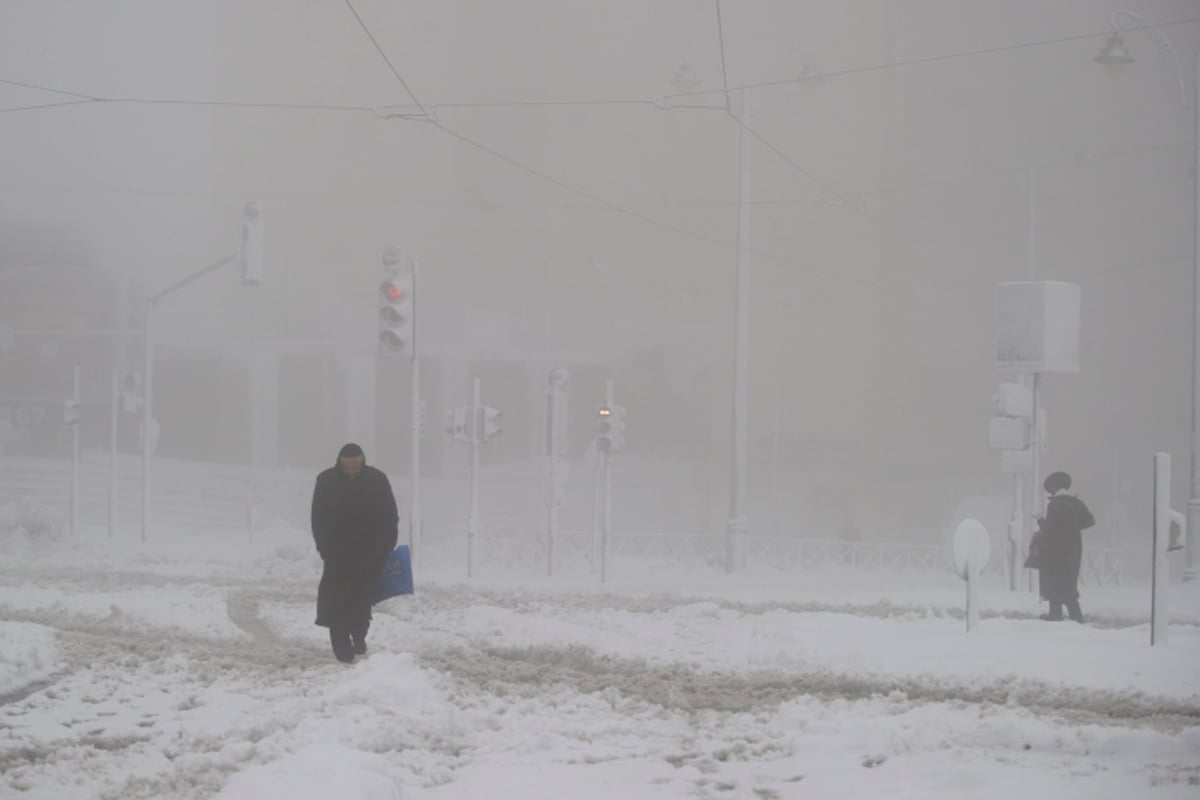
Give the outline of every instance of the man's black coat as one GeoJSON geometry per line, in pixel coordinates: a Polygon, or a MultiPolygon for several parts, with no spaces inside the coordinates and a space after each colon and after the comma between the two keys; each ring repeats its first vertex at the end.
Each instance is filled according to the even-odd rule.
{"type": "Polygon", "coordinates": [[[370,617],[370,596],[388,555],[397,543],[398,511],[390,483],[383,472],[365,464],[353,479],[337,466],[324,470],[317,478],[312,502],[311,523],[316,546],[325,564],[318,592],[316,624],[328,627],[362,628],[370,617]]]}

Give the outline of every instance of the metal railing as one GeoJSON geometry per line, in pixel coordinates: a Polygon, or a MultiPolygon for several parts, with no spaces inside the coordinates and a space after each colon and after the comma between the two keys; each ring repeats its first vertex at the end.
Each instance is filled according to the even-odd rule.
{"type": "MultiPolygon", "coordinates": [[[[233,528],[253,531],[275,524],[307,531],[313,472],[302,470],[268,469],[163,460],[155,462],[159,475],[154,484],[154,521],[187,530],[233,528]]],[[[752,535],[744,539],[743,558],[746,565],[815,569],[838,567],[885,571],[944,571],[952,569],[952,556],[949,546],[752,535]]],[[[512,546],[534,559],[543,552],[536,499],[518,497],[522,482],[503,479],[484,489],[498,497],[479,542],[490,549],[512,546]]],[[[723,538],[694,533],[616,531],[610,542],[612,556],[724,565],[725,549],[723,538]]],[[[0,504],[30,496],[63,511],[67,508],[69,464],[60,459],[0,458],[0,504]]],[[[459,513],[457,484],[452,481],[431,481],[426,511],[426,545],[441,558],[452,558],[465,534],[465,516],[459,513]]],[[[1149,578],[1149,553],[1142,557],[1119,549],[1085,547],[1080,579],[1082,585],[1102,586],[1149,578]]],[[[109,466],[107,455],[84,457],[81,466],[81,518],[96,525],[107,517],[109,466]]],[[[118,523],[128,525],[136,523],[140,509],[139,465],[134,459],[122,459],[118,471],[118,523]]],[[[592,559],[592,531],[575,529],[560,533],[558,552],[561,563],[592,559]]],[[[988,572],[1003,574],[1001,558],[993,558],[988,572]]]]}

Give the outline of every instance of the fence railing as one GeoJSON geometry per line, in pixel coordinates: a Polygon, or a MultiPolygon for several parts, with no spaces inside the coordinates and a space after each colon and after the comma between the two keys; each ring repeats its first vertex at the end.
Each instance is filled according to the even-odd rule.
{"type": "MultiPolygon", "coordinates": [[[[277,523],[307,531],[313,476],[311,471],[230,466],[155,459],[154,522],[189,530],[232,528],[253,531],[277,523]]],[[[887,571],[944,571],[952,568],[952,556],[948,546],[749,535],[745,538],[741,559],[748,567],[765,565],[811,569],[842,567],[887,571]]],[[[613,532],[610,554],[619,557],[725,564],[725,539],[701,533],[613,532]]],[[[68,503],[69,464],[60,459],[0,458],[0,504],[28,495],[65,511],[68,503]]],[[[425,524],[427,550],[445,559],[460,546],[465,524],[457,482],[430,482],[425,524]]],[[[534,557],[543,551],[535,492],[527,492],[529,499],[509,498],[488,515],[489,524],[479,544],[515,543],[534,557]]],[[[1148,578],[1150,559],[1117,549],[1085,547],[1080,579],[1083,585],[1101,586],[1148,578]]],[[[110,463],[107,456],[94,454],[81,461],[81,520],[101,525],[107,518],[110,463]]],[[[127,457],[118,461],[118,525],[133,525],[140,519],[140,461],[127,457]]],[[[557,553],[564,562],[592,558],[592,532],[572,529],[561,534],[557,553]]],[[[481,488],[498,496],[513,495],[520,482],[497,480],[481,488]]],[[[1004,574],[1002,559],[993,557],[988,572],[1004,574]]]]}

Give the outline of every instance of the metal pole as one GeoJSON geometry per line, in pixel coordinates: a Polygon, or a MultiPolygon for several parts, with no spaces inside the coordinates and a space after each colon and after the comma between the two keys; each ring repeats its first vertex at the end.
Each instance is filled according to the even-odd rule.
{"type": "Polygon", "coordinates": [[[1200,531],[1200,55],[1196,56],[1194,67],[1193,124],[1194,151],[1193,268],[1194,293],[1193,314],[1193,368],[1191,438],[1190,494],[1187,511],[1189,535],[1187,540],[1183,581],[1188,582],[1196,581],[1199,563],[1197,538],[1200,531]]]}
{"type": "Polygon", "coordinates": [[[1034,372],[1032,378],[1032,410],[1033,414],[1032,461],[1031,477],[1034,500],[1032,506],[1040,517],[1045,514],[1045,493],[1042,489],[1040,478],[1041,444],[1040,403],[1039,391],[1040,387],[1040,373],[1034,372]]]}
{"type": "Polygon", "coordinates": [[[142,500],[141,523],[141,542],[146,542],[150,523],[151,507],[150,493],[151,489],[151,440],[150,433],[152,414],[153,390],[153,331],[152,318],[154,306],[152,301],[147,303],[145,312],[143,341],[144,345],[142,423],[141,437],[142,443],[142,500]]]}
{"type": "Polygon", "coordinates": [[[1021,552],[1021,544],[1024,539],[1023,535],[1024,527],[1023,492],[1024,476],[1018,473],[1013,476],[1013,492],[1014,500],[1012,516],[1009,525],[1009,591],[1019,591],[1019,575],[1022,567],[1021,552]]]}
{"type": "Polygon", "coordinates": [[[147,297],[144,325],[144,359],[143,374],[144,390],[142,424],[142,503],[141,540],[145,543],[150,522],[151,508],[150,494],[151,488],[150,470],[152,437],[151,432],[153,385],[153,334],[152,318],[154,307],[160,300],[224,266],[237,260],[238,256],[234,254],[218,260],[207,266],[188,275],[155,294],[147,297]]]}
{"type": "Polygon", "coordinates": [[[547,558],[547,576],[554,575],[558,526],[558,515],[556,499],[556,444],[555,429],[556,425],[555,412],[555,390],[552,380],[548,380],[546,389],[544,415],[546,441],[545,446],[545,460],[544,486],[546,510],[547,558]]]}
{"type": "MultiPolygon", "coordinates": [[[[602,453],[602,475],[603,487],[602,510],[601,547],[600,567],[601,571],[601,583],[606,582],[610,571],[610,558],[612,527],[612,484],[611,455],[608,448],[603,448],[602,453]]],[[[606,404],[608,408],[612,409],[615,403],[614,396],[614,382],[611,378],[606,381],[606,404]]]]}
{"type": "Polygon", "coordinates": [[[112,377],[110,404],[110,464],[108,508],[108,534],[110,538],[114,538],[117,496],[118,470],[118,427],[120,394],[119,390],[120,376],[117,372],[112,377]]]}
{"type": "Polygon", "coordinates": [[[781,412],[783,389],[783,336],[779,336],[777,340],[775,359],[775,388],[771,458],[771,488],[772,534],[777,537],[784,535],[780,525],[782,517],[779,500],[779,477],[781,454],[781,437],[782,433],[781,412]]]}
{"type": "Polygon", "coordinates": [[[552,576],[554,572],[556,527],[553,497],[554,484],[553,471],[553,387],[548,379],[545,389],[543,409],[543,428],[545,439],[543,450],[543,503],[545,511],[547,576],[552,576]]]}
{"type": "Polygon", "coordinates": [[[1151,645],[1167,644],[1168,636],[1167,591],[1169,580],[1167,555],[1170,521],[1171,458],[1169,454],[1160,452],[1154,455],[1154,498],[1152,536],[1152,576],[1151,645]]]}
{"type": "Polygon", "coordinates": [[[560,524],[560,506],[565,497],[566,465],[564,455],[566,444],[564,440],[567,432],[566,371],[561,368],[553,368],[547,374],[544,416],[545,442],[544,499],[546,511],[547,541],[547,574],[553,576],[557,557],[557,542],[560,524]]]}
{"type": "MultiPolygon", "coordinates": [[[[1014,475],[1013,486],[1013,514],[1010,521],[1009,540],[1009,553],[1010,591],[1018,591],[1022,565],[1021,552],[1023,544],[1030,540],[1031,536],[1027,534],[1031,520],[1027,518],[1024,506],[1024,494],[1025,476],[1019,472],[1014,475]]],[[[1027,259],[1026,263],[1027,279],[1031,281],[1036,277],[1036,187],[1034,170],[1029,170],[1027,176],[1027,259]]],[[[1017,383],[1023,387],[1026,383],[1026,377],[1022,374],[1017,376],[1017,383]]],[[[1037,412],[1035,394],[1035,403],[1033,421],[1036,439],[1037,412]]],[[[1031,487],[1031,491],[1036,498],[1038,489],[1035,482],[1031,487]]],[[[1032,454],[1036,465],[1036,442],[1030,446],[1035,448],[1032,454]]]]}
{"type": "Polygon", "coordinates": [[[471,416],[470,469],[470,486],[469,490],[470,506],[467,535],[467,578],[473,577],[474,554],[475,539],[478,531],[478,496],[479,452],[483,429],[481,401],[480,378],[474,378],[473,383],[472,401],[470,411],[471,416]]]}
{"type": "Polygon", "coordinates": [[[749,216],[750,160],[745,141],[745,131],[750,122],[749,97],[745,89],[738,91],[741,120],[738,133],[738,158],[739,176],[738,199],[738,232],[737,236],[734,371],[734,384],[732,410],[731,471],[730,482],[730,506],[726,532],[726,571],[732,574],[737,562],[737,555],[748,527],[745,508],[746,488],[749,355],[749,288],[750,268],[747,250],[749,246],[749,216]]]}
{"type": "Polygon", "coordinates": [[[80,432],[81,420],[80,397],[80,368],[77,364],[73,370],[73,401],[75,406],[76,418],[72,428],[72,465],[70,499],[70,528],[72,536],[77,536],[79,532],[80,459],[80,432]]]}
{"type": "Polygon", "coordinates": [[[975,570],[975,566],[968,558],[966,578],[966,629],[969,633],[979,626],[979,576],[975,570]]]}
{"type": "Polygon", "coordinates": [[[420,362],[415,352],[411,361],[412,409],[411,416],[412,434],[411,493],[409,513],[409,540],[411,567],[416,570],[421,545],[422,523],[420,499],[421,471],[421,420],[422,414],[420,384],[420,362]]]}
{"type": "Polygon", "coordinates": [[[602,461],[598,461],[596,465],[594,500],[593,524],[591,544],[591,556],[589,568],[590,574],[595,574],[600,568],[601,554],[603,498],[603,490],[604,466],[602,461]]]}

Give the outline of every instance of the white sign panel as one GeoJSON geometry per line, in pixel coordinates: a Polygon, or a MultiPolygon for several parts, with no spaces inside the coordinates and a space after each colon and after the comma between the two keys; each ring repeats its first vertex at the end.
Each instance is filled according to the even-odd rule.
{"type": "Polygon", "coordinates": [[[990,420],[989,429],[989,444],[991,448],[1014,450],[1022,450],[1030,445],[1030,421],[1023,418],[1013,417],[994,417],[990,420]]]}
{"type": "Polygon", "coordinates": [[[996,362],[999,370],[1027,373],[1038,372],[1078,372],[1081,307],[1081,295],[1079,285],[1054,281],[1000,283],[997,287],[996,306],[996,362]]]}
{"type": "Polygon", "coordinates": [[[1023,450],[1000,450],[1001,466],[1003,474],[1013,474],[1018,475],[1031,473],[1033,469],[1033,453],[1031,448],[1023,450]]]}

